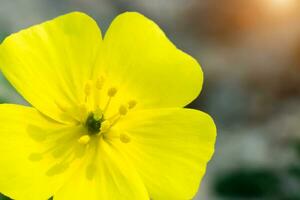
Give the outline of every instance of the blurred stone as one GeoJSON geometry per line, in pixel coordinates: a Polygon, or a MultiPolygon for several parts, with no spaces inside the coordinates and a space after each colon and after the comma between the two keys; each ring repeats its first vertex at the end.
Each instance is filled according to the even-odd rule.
{"type": "Polygon", "coordinates": [[[246,0],[233,0],[221,1],[217,0],[203,1],[199,1],[195,0],[194,3],[187,12],[187,28],[192,29],[194,33],[200,36],[224,42],[232,39],[236,40],[240,35],[249,30],[258,24],[259,24],[262,17],[263,11],[258,2],[261,0],[254,0],[250,1],[246,0]]]}

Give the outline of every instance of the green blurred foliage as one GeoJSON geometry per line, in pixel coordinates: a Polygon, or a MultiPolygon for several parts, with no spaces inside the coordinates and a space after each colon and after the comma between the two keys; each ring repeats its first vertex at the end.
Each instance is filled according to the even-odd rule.
{"type": "Polygon", "coordinates": [[[0,195],[0,200],[11,200],[11,199],[1,194],[0,195]]]}
{"type": "MultiPolygon", "coordinates": [[[[13,200],[1,194],[0,195],[0,200],[13,200]]],[[[52,197],[48,200],[53,200],[53,197],[52,197]]]]}
{"type": "Polygon", "coordinates": [[[226,172],[215,180],[214,189],[217,195],[221,197],[231,198],[251,199],[255,198],[256,199],[293,200],[300,200],[300,190],[298,189],[300,185],[300,141],[296,140],[291,142],[291,147],[295,152],[297,156],[297,160],[293,163],[288,164],[285,168],[276,170],[270,169],[260,169],[262,168],[251,169],[245,168],[234,170],[230,172],[226,172]]]}
{"type": "Polygon", "coordinates": [[[259,169],[240,169],[227,174],[219,178],[220,179],[216,182],[215,189],[220,196],[246,198],[244,197],[255,198],[270,197],[274,196],[278,192],[280,187],[279,179],[275,173],[269,170],[259,169]]]}

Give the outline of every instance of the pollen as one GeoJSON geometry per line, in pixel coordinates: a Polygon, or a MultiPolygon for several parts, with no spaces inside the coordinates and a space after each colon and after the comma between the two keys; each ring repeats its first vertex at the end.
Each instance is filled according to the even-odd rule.
{"type": "Polygon", "coordinates": [[[88,135],[84,135],[82,136],[78,139],[78,141],[79,143],[84,145],[88,144],[90,140],[90,136],[88,135]]]}

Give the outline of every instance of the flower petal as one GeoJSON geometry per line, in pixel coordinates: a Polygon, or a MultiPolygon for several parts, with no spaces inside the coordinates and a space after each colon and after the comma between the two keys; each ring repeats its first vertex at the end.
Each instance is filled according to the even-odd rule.
{"type": "Polygon", "coordinates": [[[43,116],[36,110],[32,108],[22,106],[2,104],[0,107],[0,150],[1,154],[0,159],[0,192],[14,199],[26,200],[30,199],[35,200],[47,199],[52,196],[55,191],[64,184],[65,180],[70,176],[80,163],[80,159],[76,155],[76,161],[70,162],[71,157],[65,155],[74,154],[74,147],[70,145],[66,136],[76,133],[75,129],[64,126],[43,116]],[[60,140],[64,145],[56,144],[60,140]]]}
{"type": "Polygon", "coordinates": [[[206,114],[196,110],[186,109],[159,109],[155,110],[146,110],[133,112],[117,124],[119,130],[123,131],[131,138],[131,142],[124,144],[123,149],[134,164],[137,170],[143,179],[145,184],[152,199],[192,199],[197,191],[201,180],[205,172],[207,163],[211,158],[214,151],[214,147],[216,135],[216,129],[214,123],[210,117],[206,114]]]}
{"type": "Polygon", "coordinates": [[[99,48],[102,41],[101,37],[101,33],[95,21],[91,18],[83,13],[74,12],[59,17],[44,23],[29,28],[21,31],[6,38],[0,48],[0,67],[6,77],[21,94],[26,100],[44,114],[56,120],[65,121],[61,115],[62,111],[67,107],[71,107],[79,102],[84,100],[84,85],[90,77],[99,48]]]}
{"type": "Polygon", "coordinates": [[[79,199],[100,200],[148,200],[149,196],[145,187],[141,179],[137,173],[132,167],[122,154],[122,152],[118,151],[114,144],[109,144],[102,140],[99,145],[99,149],[96,155],[91,153],[90,162],[86,162],[76,174],[58,193],[54,195],[54,200],[79,199]]]}
{"type": "Polygon", "coordinates": [[[138,101],[137,105],[141,108],[176,107],[185,106],[197,97],[201,89],[203,80],[201,68],[195,59],[178,49],[171,43],[160,28],[152,21],[140,14],[128,12],[118,16],[112,23],[105,36],[103,46],[104,49],[98,61],[99,70],[96,74],[104,73],[111,85],[119,87],[120,99],[124,100],[133,98],[138,101]]]}

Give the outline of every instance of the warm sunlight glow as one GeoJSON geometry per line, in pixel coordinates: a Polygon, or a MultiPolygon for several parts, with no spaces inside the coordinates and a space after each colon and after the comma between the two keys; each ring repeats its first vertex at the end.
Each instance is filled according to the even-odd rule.
{"type": "Polygon", "coordinates": [[[267,12],[268,12],[272,15],[283,17],[286,17],[295,12],[299,4],[299,1],[297,0],[263,0],[266,11],[267,12]]]}
{"type": "Polygon", "coordinates": [[[273,8],[276,9],[282,10],[291,9],[294,7],[295,7],[296,1],[298,0],[268,0],[273,8]]]}

